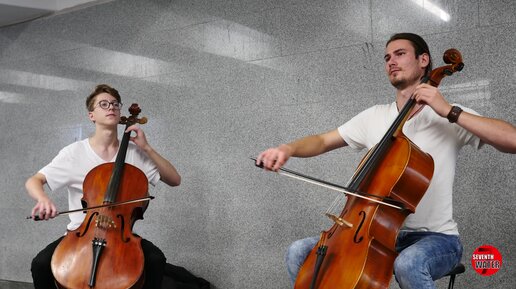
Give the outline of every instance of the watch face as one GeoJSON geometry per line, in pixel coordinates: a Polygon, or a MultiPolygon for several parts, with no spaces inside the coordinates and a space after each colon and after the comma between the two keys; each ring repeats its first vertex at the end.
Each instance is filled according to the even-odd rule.
{"type": "Polygon", "coordinates": [[[462,109],[461,108],[457,106],[453,106],[451,110],[447,116],[447,120],[448,119],[450,123],[455,123],[458,119],[459,116],[462,111],[462,109]]]}

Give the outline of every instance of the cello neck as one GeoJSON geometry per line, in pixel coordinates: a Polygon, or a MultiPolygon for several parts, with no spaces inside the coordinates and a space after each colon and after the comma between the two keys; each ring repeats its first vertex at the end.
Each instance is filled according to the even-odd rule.
{"type": "Polygon", "coordinates": [[[127,151],[129,141],[130,137],[130,132],[124,132],[124,134],[121,142],[119,148],[109,183],[108,184],[107,190],[105,194],[104,203],[116,203],[116,197],[121,181],[121,176],[122,176],[125,163],[125,159],[127,151]]]}
{"type": "Polygon", "coordinates": [[[123,137],[119,147],[119,149],[115,163],[113,167],[112,174],[108,184],[107,190],[105,194],[104,203],[115,203],[117,195],[121,181],[121,177],[123,173],[125,162],[126,155],[130,138],[131,131],[127,132],[127,128],[136,123],[143,124],[147,122],[147,119],[144,117],[139,120],[138,115],[141,111],[140,107],[134,103],[130,106],[129,111],[132,115],[129,117],[122,116],[119,124],[125,124],[125,128],[123,137]]]}
{"type": "Polygon", "coordinates": [[[415,99],[411,97],[405,104],[400,112],[385,134],[380,141],[371,151],[360,167],[355,173],[349,183],[348,187],[352,190],[358,191],[360,184],[362,184],[370,173],[377,165],[378,162],[383,158],[385,151],[389,148],[394,137],[400,134],[402,130],[404,124],[407,120],[410,112],[416,103],[415,99]]]}

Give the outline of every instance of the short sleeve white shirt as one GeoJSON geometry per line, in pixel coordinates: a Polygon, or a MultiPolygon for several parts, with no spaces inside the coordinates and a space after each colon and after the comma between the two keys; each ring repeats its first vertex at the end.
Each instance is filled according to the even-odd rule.
{"type": "MultiPolygon", "coordinates": [[[[69,210],[73,210],[82,208],[81,199],[83,196],[83,182],[88,172],[97,166],[106,163],[108,163],[96,154],[90,145],[88,138],[65,146],[52,161],[38,172],[44,175],[52,192],[64,188],[68,194],[69,210]]],[[[137,167],[144,172],[150,184],[156,185],[160,178],[157,167],[151,159],[133,143],[129,142],[125,162],[137,167]]],[[[85,216],[82,212],[69,214],[71,222],[67,226],[67,230],[74,230],[80,226],[85,216]]],[[[117,158],[115,157],[109,162],[114,162],[117,158]]]]}
{"type": "MultiPolygon", "coordinates": [[[[420,112],[406,122],[403,128],[403,133],[423,151],[431,155],[434,161],[434,174],[427,190],[417,207],[415,213],[408,216],[402,229],[416,231],[430,231],[458,235],[457,225],[453,218],[452,192],[457,159],[459,150],[467,144],[479,149],[483,145],[478,137],[456,124],[450,124],[447,119],[439,116],[430,107],[425,106],[420,112]]],[[[398,115],[396,103],[384,105],[376,105],[362,112],[338,128],[340,135],[351,148],[358,150],[366,148],[370,149],[379,142],[398,115]]],[[[461,107],[464,111],[479,115],[474,111],[467,108],[461,107]]]]}

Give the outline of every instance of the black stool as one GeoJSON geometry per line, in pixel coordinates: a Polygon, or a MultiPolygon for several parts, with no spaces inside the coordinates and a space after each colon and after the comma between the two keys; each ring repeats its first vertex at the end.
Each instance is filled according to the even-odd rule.
{"type": "Polygon", "coordinates": [[[457,274],[460,274],[465,272],[465,266],[461,263],[459,263],[456,267],[447,274],[444,276],[450,276],[449,284],[448,289],[453,289],[454,285],[455,277],[457,274]]]}

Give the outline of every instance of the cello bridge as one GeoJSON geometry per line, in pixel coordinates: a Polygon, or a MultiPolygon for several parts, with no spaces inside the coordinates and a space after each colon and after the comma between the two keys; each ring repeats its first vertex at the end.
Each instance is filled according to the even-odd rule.
{"type": "Polygon", "coordinates": [[[338,217],[335,215],[328,213],[324,214],[329,218],[335,223],[340,226],[346,228],[346,229],[354,227],[353,226],[353,224],[345,220],[340,217],[338,217]]]}
{"type": "Polygon", "coordinates": [[[116,223],[108,216],[103,215],[99,215],[95,222],[96,227],[103,229],[116,228],[116,223]]]}

